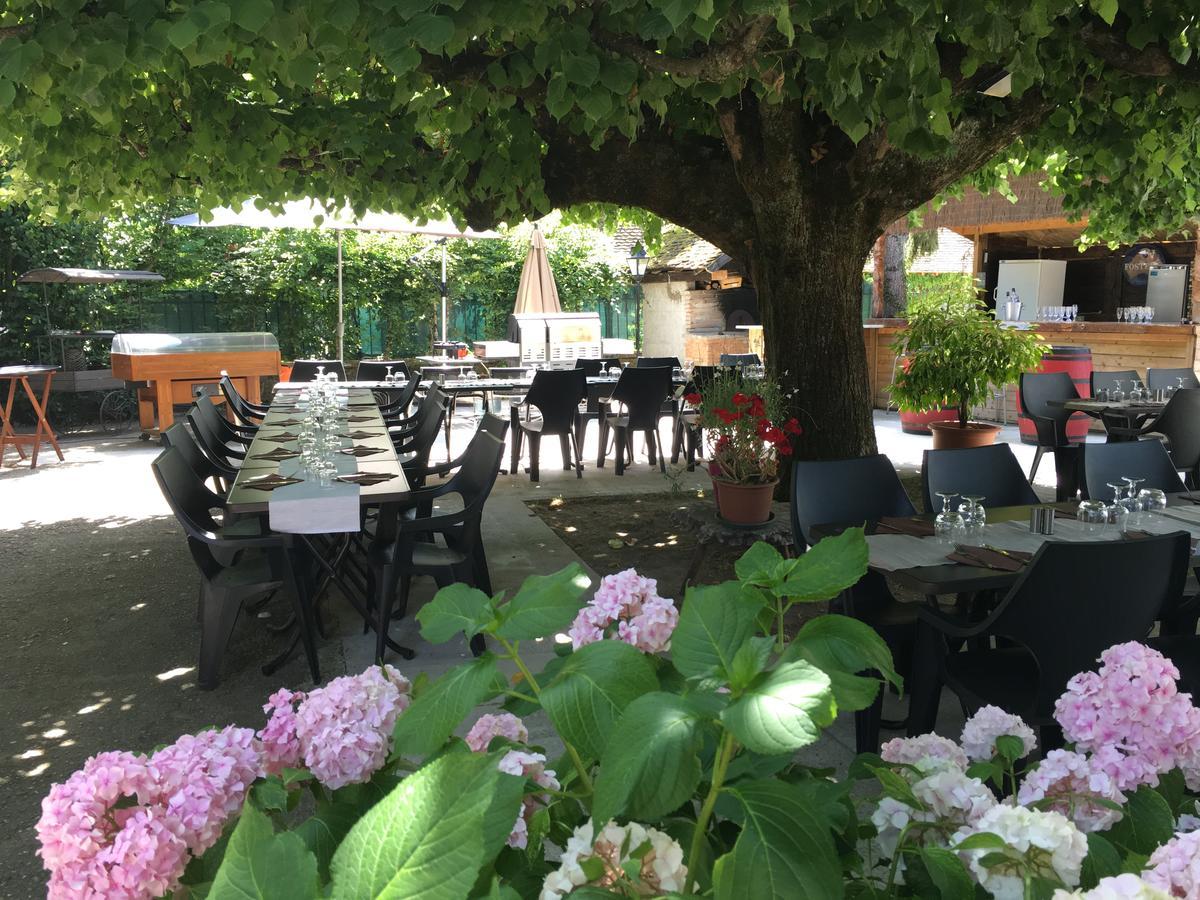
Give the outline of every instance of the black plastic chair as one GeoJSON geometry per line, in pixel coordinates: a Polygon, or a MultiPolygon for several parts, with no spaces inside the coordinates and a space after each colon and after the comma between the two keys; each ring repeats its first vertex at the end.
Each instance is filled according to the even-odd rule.
{"type": "Polygon", "coordinates": [[[1076,414],[1052,403],[1079,399],[1079,395],[1069,374],[1062,372],[1022,373],[1019,382],[1021,412],[1032,420],[1037,434],[1037,448],[1028,481],[1033,482],[1044,452],[1054,452],[1056,469],[1057,499],[1064,500],[1074,496],[1078,485],[1078,442],[1072,441],[1066,430],[1068,422],[1076,414]]]}
{"type": "Polygon", "coordinates": [[[587,377],[598,377],[606,373],[610,367],[622,368],[620,361],[614,358],[608,358],[606,359],[576,359],[575,364],[575,369],[582,369],[587,377]]]}
{"type": "Polygon", "coordinates": [[[346,381],[345,369],[341,360],[315,359],[298,359],[293,362],[288,380],[292,382],[314,381],[318,374],[318,367],[324,367],[325,374],[336,373],[340,381],[346,381]]]}
{"type": "Polygon", "coordinates": [[[193,404],[186,413],[186,418],[197,443],[205,455],[218,470],[227,483],[232,483],[244,461],[247,447],[232,447],[221,432],[218,425],[206,411],[197,404],[193,404]]]}
{"type": "Polygon", "coordinates": [[[667,367],[673,369],[681,368],[681,361],[676,357],[638,357],[635,364],[635,368],[656,368],[667,367]]]}
{"type": "Polygon", "coordinates": [[[222,372],[219,384],[228,406],[245,425],[257,427],[270,409],[268,404],[255,404],[245,399],[240,393],[228,373],[222,372]]]}
{"type": "Polygon", "coordinates": [[[239,447],[248,446],[256,434],[259,426],[253,425],[239,425],[231,422],[226,418],[210,396],[206,394],[201,394],[194,399],[193,406],[205,419],[211,423],[213,428],[226,441],[239,447]]]}
{"type": "Polygon", "coordinates": [[[164,496],[186,534],[189,548],[202,578],[200,607],[201,641],[197,681],[201,689],[212,689],[218,684],[220,662],[240,613],[247,601],[287,586],[295,597],[296,613],[313,681],[320,682],[319,664],[316,652],[313,612],[290,559],[288,538],[280,535],[231,535],[210,516],[211,493],[190,469],[179,449],[170,446],[152,462],[152,469],[164,496]],[[253,550],[264,550],[265,554],[246,553],[253,550]]]}
{"type": "Polygon", "coordinates": [[[446,415],[450,401],[449,396],[436,385],[431,385],[419,406],[412,429],[397,436],[393,434],[393,443],[410,486],[419,487],[423,484],[426,471],[429,467],[430,453],[446,415]]]}
{"type": "Polygon", "coordinates": [[[617,475],[624,475],[627,453],[631,463],[633,455],[633,433],[640,431],[644,435],[650,464],[654,466],[656,458],[661,471],[665,473],[665,453],[658,451],[662,445],[657,430],[659,418],[665,414],[663,407],[671,393],[672,369],[666,366],[658,367],[637,366],[623,369],[606,406],[609,410],[615,407],[618,411],[601,414],[597,466],[603,469],[609,432],[615,435],[616,454],[615,471],[617,475]],[[623,406],[625,413],[619,411],[623,406]]]}
{"type": "Polygon", "coordinates": [[[733,354],[721,353],[718,363],[722,366],[735,366],[740,368],[750,365],[758,366],[763,364],[760,357],[757,353],[733,354]]]}
{"type": "Polygon", "coordinates": [[[405,384],[394,397],[391,391],[386,389],[373,392],[375,398],[382,416],[388,424],[397,424],[400,417],[407,415],[407,411],[414,397],[422,385],[421,375],[419,372],[409,378],[405,384]]]}
{"type": "Polygon", "coordinates": [[[515,474],[518,470],[523,443],[528,439],[530,480],[536,483],[539,479],[540,443],[543,436],[559,436],[564,471],[574,468],[578,477],[582,477],[583,465],[578,441],[579,429],[579,405],[586,398],[588,385],[584,368],[560,370],[544,370],[537,372],[522,403],[512,407],[513,437],[511,455],[511,471],[515,474]],[[540,414],[538,418],[530,418],[534,408],[540,414]],[[521,418],[520,407],[525,407],[525,417],[521,418]]]}
{"type": "Polygon", "coordinates": [[[197,440],[183,423],[174,423],[162,433],[161,438],[164,447],[176,449],[191,470],[207,488],[211,478],[215,490],[210,490],[214,503],[210,504],[210,508],[217,506],[224,507],[224,500],[237,470],[229,467],[222,468],[207,456],[197,440]]]}
{"type": "Polygon", "coordinates": [[[1119,370],[1111,371],[1093,370],[1090,377],[1091,394],[1094,398],[1100,390],[1115,390],[1119,384],[1120,388],[1127,396],[1135,383],[1139,386],[1144,386],[1140,374],[1135,370],[1119,370]]]}
{"type": "Polygon", "coordinates": [[[1116,429],[1114,434],[1128,440],[1156,440],[1164,445],[1176,470],[1185,472],[1187,484],[1191,488],[1197,487],[1200,480],[1200,388],[1186,388],[1174,391],[1162,412],[1157,418],[1138,428],[1116,429]]]}
{"type": "Polygon", "coordinates": [[[412,376],[405,360],[361,360],[358,364],[355,377],[355,381],[382,382],[387,374],[388,367],[391,367],[393,375],[407,380],[412,376]]]}
{"type": "MultiPolygon", "coordinates": [[[[798,461],[793,465],[791,514],[794,544],[799,551],[813,544],[812,529],[818,525],[854,525],[877,521],[884,516],[911,516],[916,512],[889,459],[884,454],[834,461],[798,461]]],[[[896,601],[883,576],[869,570],[857,584],[838,599],[844,613],[864,621],[875,629],[891,649],[897,669],[906,679],[911,665],[918,605],[896,601]]],[[[883,694],[882,689],[872,706],[855,714],[857,752],[878,752],[883,694]]]]}
{"type": "Polygon", "coordinates": [[[935,506],[932,499],[937,493],[950,493],[983,497],[986,507],[1035,505],[1041,502],[1026,478],[1013,452],[1007,444],[1000,443],[979,448],[924,451],[922,467],[922,497],[926,512],[941,512],[935,506]]]}
{"type": "Polygon", "coordinates": [[[1150,368],[1147,372],[1147,385],[1151,391],[1180,388],[1179,379],[1183,379],[1182,388],[1195,388],[1200,387],[1200,380],[1193,369],[1187,368],[1150,368]]]}
{"type": "Polygon", "coordinates": [[[1054,704],[1074,674],[1094,668],[1101,652],[1117,643],[1146,639],[1157,618],[1179,606],[1190,556],[1190,536],[1182,532],[1142,539],[1105,542],[1046,542],[1002,601],[983,620],[971,623],[929,606],[921,607],[916,661],[921,672],[914,683],[910,735],[933,729],[940,684],[956,692],[968,714],[991,703],[1043,729],[1042,747],[1050,749],[1060,742],[1053,723],[1054,704]],[[968,642],[966,651],[947,653],[945,639],[968,642]],[[997,647],[987,646],[994,637],[997,647]]]}
{"type": "Polygon", "coordinates": [[[694,471],[696,460],[703,446],[703,429],[699,423],[700,414],[698,410],[687,403],[686,397],[693,393],[703,394],[723,366],[694,366],[690,379],[680,394],[680,401],[673,428],[671,461],[673,465],[677,463],[681,453],[686,451],[687,471],[694,471]]]}
{"type": "Polygon", "coordinates": [[[1120,484],[1123,477],[1146,479],[1140,487],[1146,489],[1159,489],[1169,493],[1184,491],[1184,485],[1162,443],[1158,441],[1131,441],[1088,445],[1084,449],[1082,466],[1087,497],[1110,501],[1114,493],[1106,486],[1110,483],[1120,484]]]}
{"type": "MultiPolygon", "coordinates": [[[[445,484],[414,492],[409,502],[424,504],[455,494],[461,498],[462,508],[457,511],[409,519],[400,518],[393,509],[381,512],[376,538],[371,545],[369,557],[375,587],[374,602],[377,659],[382,660],[388,644],[388,629],[395,609],[400,617],[406,614],[412,576],[432,575],[440,588],[459,581],[470,584],[491,595],[492,588],[481,536],[480,523],[484,506],[496,479],[505,444],[487,431],[479,430],[472,439],[457,473],[445,484]],[[425,539],[436,535],[442,536],[442,544],[425,539]]],[[[480,650],[479,642],[473,642],[473,649],[480,650]]],[[[401,654],[412,658],[410,651],[401,654]]]]}
{"type": "MultiPolygon", "coordinates": [[[[1092,398],[1097,397],[1100,391],[1112,391],[1118,388],[1127,396],[1134,386],[1145,387],[1137,370],[1101,371],[1093,370],[1090,380],[1092,398]]],[[[1101,413],[1100,420],[1104,424],[1109,441],[1126,440],[1122,432],[1127,429],[1140,427],[1145,420],[1146,416],[1132,416],[1128,413],[1117,410],[1108,410],[1101,413]]]]}

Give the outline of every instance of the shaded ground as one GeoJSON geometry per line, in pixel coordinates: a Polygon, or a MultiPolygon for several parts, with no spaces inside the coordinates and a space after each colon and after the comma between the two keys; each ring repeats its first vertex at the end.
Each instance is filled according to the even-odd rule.
{"type": "MultiPolygon", "coordinates": [[[[232,723],[260,727],[265,696],[279,684],[308,687],[306,665],[296,657],[270,679],[262,677],[258,666],[284,645],[284,639],[244,622],[236,629],[224,661],[222,689],[205,693],[195,688],[197,578],[182,535],[173,519],[158,516],[142,518],[76,519],[0,532],[0,560],[4,560],[0,601],[0,798],[0,898],[44,897],[44,873],[36,856],[33,826],[40,814],[40,802],[53,782],[62,780],[100,749],[149,750],[183,733],[232,723]]],[[[344,673],[339,642],[322,642],[323,668],[327,678],[344,673]]],[[[276,622],[287,612],[279,600],[269,608],[276,622]]]]}

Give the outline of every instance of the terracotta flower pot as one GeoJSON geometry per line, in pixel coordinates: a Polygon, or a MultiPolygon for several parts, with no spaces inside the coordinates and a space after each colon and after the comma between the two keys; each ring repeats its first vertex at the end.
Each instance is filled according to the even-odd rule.
{"type": "Polygon", "coordinates": [[[764,484],[741,484],[713,479],[714,489],[719,515],[726,521],[734,524],[749,525],[761,524],[769,521],[774,491],[778,483],[778,479],[764,484]]]}
{"type": "Polygon", "coordinates": [[[964,427],[957,422],[930,422],[929,427],[933,434],[933,449],[966,449],[992,445],[1000,431],[1000,426],[987,423],[968,422],[964,427]]]}

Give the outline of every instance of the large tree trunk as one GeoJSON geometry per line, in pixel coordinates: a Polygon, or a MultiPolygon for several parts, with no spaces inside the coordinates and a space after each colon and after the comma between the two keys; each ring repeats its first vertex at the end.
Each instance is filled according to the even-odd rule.
{"type": "Polygon", "coordinates": [[[893,318],[903,315],[907,304],[907,292],[905,262],[907,236],[899,233],[889,233],[885,237],[883,296],[884,304],[884,316],[893,318]]]}
{"type": "Polygon", "coordinates": [[[802,209],[792,228],[774,228],[768,218],[749,247],[750,264],[764,326],[764,338],[769,372],[791,395],[788,408],[800,421],[804,431],[795,448],[799,458],[828,459],[851,457],[877,452],[861,316],[862,262],[873,241],[871,227],[846,210],[815,210],[799,198],[791,198],[802,209]]]}

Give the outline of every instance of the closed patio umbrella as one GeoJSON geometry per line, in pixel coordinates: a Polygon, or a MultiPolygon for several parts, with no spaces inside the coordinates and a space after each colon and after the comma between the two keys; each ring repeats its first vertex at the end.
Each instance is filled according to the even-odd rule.
{"type": "Polygon", "coordinates": [[[535,225],[529,250],[522,269],[514,310],[514,314],[533,313],[557,314],[562,312],[558,291],[550,266],[545,241],[539,230],[535,225]]]}

